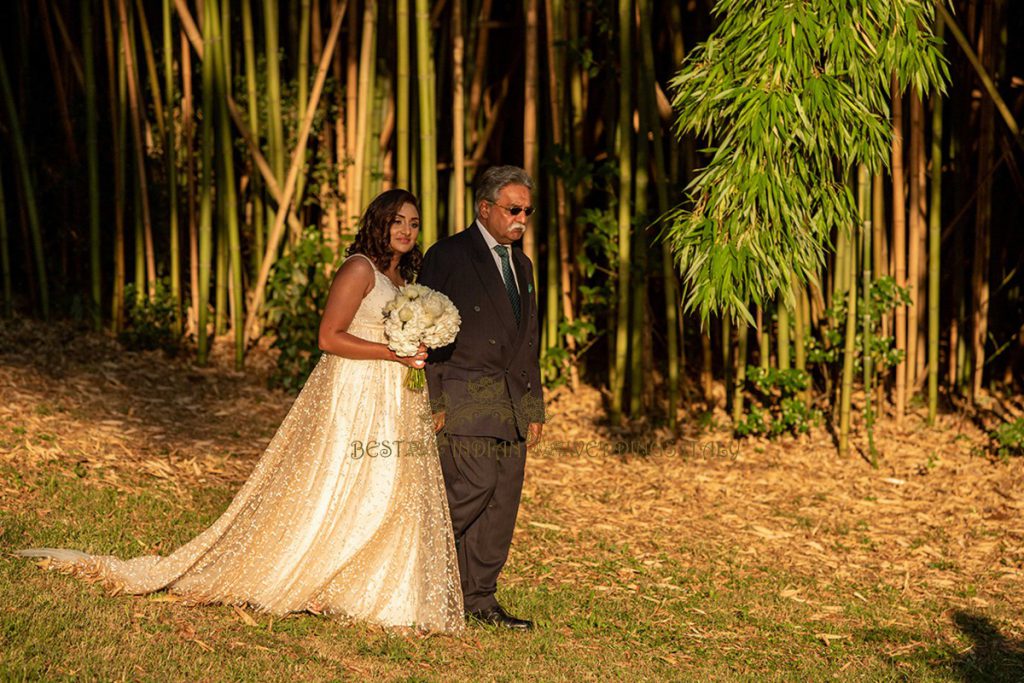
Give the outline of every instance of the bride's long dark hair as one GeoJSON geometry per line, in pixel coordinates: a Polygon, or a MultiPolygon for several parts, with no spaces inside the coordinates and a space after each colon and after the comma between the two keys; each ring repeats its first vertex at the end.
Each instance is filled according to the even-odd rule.
{"type": "MultiPolygon", "coordinates": [[[[391,222],[405,203],[413,204],[419,213],[419,205],[415,196],[406,190],[397,188],[381,193],[370,203],[360,220],[358,232],[345,253],[349,256],[358,253],[370,258],[380,271],[384,272],[389,268],[394,252],[390,245],[391,222]]],[[[411,251],[403,255],[399,261],[398,270],[407,283],[414,281],[422,261],[422,255],[418,242],[411,251]]]]}

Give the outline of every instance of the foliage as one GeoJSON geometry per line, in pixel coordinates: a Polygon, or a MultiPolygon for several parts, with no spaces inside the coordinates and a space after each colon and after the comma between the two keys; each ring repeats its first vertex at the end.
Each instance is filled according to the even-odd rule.
{"type": "Polygon", "coordinates": [[[290,246],[289,251],[276,261],[268,285],[268,296],[266,309],[268,330],[274,334],[275,339],[271,346],[279,351],[276,371],[271,378],[271,384],[296,393],[303,385],[321,355],[318,344],[319,323],[329,289],[328,266],[332,264],[332,251],[324,243],[322,234],[313,227],[305,231],[300,240],[290,246]]]}
{"type": "Polygon", "coordinates": [[[577,349],[575,356],[566,348],[550,345],[542,351],[540,358],[541,375],[545,385],[549,389],[566,384],[572,367],[581,353],[579,347],[585,347],[596,334],[596,327],[588,315],[584,313],[584,317],[577,318],[571,324],[564,320],[560,321],[558,327],[559,339],[571,337],[576,341],[577,349]]]}
{"type": "Polygon", "coordinates": [[[789,300],[793,274],[803,281],[812,279],[820,266],[833,229],[847,230],[859,222],[856,204],[846,181],[854,167],[863,163],[875,172],[887,163],[891,135],[887,103],[892,75],[898,73],[900,90],[912,84],[918,92],[944,87],[949,75],[937,40],[932,34],[934,0],[812,0],[794,3],[760,0],[720,0],[712,11],[720,22],[708,40],[693,51],[673,81],[678,134],[695,133],[712,141],[711,160],[687,188],[689,204],[670,214],[667,236],[684,280],[686,310],[698,310],[705,321],[714,310],[753,322],[747,306],[751,300],[761,305],[780,292],[789,300]]]}
{"type": "Polygon", "coordinates": [[[143,293],[139,293],[136,283],[127,284],[125,290],[125,326],[118,336],[119,342],[126,348],[133,351],[162,349],[173,356],[181,349],[182,337],[175,331],[176,315],[175,302],[170,290],[169,278],[164,277],[156,281],[155,294],[152,300],[143,293]]]}
{"type": "MultiPolygon", "coordinates": [[[[890,313],[899,305],[910,305],[910,289],[897,287],[894,277],[887,276],[872,281],[867,304],[863,296],[858,297],[857,309],[860,313],[856,316],[857,324],[855,344],[854,371],[859,374],[862,370],[863,356],[864,312],[867,312],[871,327],[870,350],[873,366],[877,372],[883,373],[894,367],[903,359],[905,352],[895,348],[894,336],[881,336],[878,331],[882,317],[890,313]]],[[[807,363],[829,366],[837,362],[841,357],[844,344],[848,295],[844,292],[835,297],[833,305],[824,312],[827,322],[821,342],[809,334],[806,339],[807,363]]]]}
{"type": "Polygon", "coordinates": [[[795,369],[781,370],[748,365],[746,380],[752,399],[758,403],[752,405],[742,421],[737,423],[735,430],[737,436],[763,435],[774,437],[785,433],[804,434],[820,422],[821,413],[800,396],[810,385],[810,376],[806,371],[795,369]]]}
{"type": "Polygon", "coordinates": [[[1002,424],[992,431],[990,435],[996,445],[998,454],[1004,456],[1012,455],[1017,456],[1024,455],[1024,418],[1017,418],[1015,421],[1002,424]]]}

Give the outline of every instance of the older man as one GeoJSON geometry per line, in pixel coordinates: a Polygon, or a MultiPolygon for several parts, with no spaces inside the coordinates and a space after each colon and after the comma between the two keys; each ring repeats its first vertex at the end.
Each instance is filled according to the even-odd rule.
{"type": "Polygon", "coordinates": [[[476,220],[468,229],[433,244],[424,257],[418,281],[449,296],[460,311],[462,326],[454,343],[431,353],[426,370],[429,391],[439,432],[439,450],[458,554],[466,615],[481,621],[514,629],[531,629],[532,622],[509,615],[496,601],[497,577],[506,562],[519,506],[527,448],[541,438],[544,409],[538,357],[538,318],[531,259],[512,245],[523,237],[533,210],[531,195],[533,181],[523,169],[512,166],[492,167],[480,175],[475,186],[476,220]]]}

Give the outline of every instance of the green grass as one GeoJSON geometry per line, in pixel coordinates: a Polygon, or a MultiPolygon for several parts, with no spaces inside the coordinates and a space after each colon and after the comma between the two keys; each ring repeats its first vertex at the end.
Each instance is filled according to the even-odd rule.
{"type": "MultiPolygon", "coordinates": [[[[521,529],[499,598],[513,612],[535,619],[539,628],[525,635],[476,626],[463,639],[406,637],[307,614],[278,619],[253,614],[257,626],[249,625],[230,607],[187,607],[161,596],[110,596],[99,586],[35,567],[31,562],[4,554],[0,561],[0,680],[227,680],[282,681],[375,679],[408,681],[487,680],[1019,680],[1024,679],[1022,645],[1001,635],[999,624],[1013,617],[994,606],[981,613],[952,612],[948,603],[911,602],[890,586],[822,583],[778,569],[712,539],[674,539],[680,553],[658,555],[656,572],[638,560],[628,538],[583,543],[572,557],[552,557],[553,537],[521,529]],[[571,573],[574,566],[587,567],[586,581],[571,573]],[[690,557],[688,566],[673,557],[690,557]]],[[[53,463],[29,475],[0,467],[3,484],[19,492],[18,505],[0,513],[0,547],[10,550],[32,546],[68,547],[121,556],[168,552],[210,524],[229,502],[233,489],[223,486],[179,494],[163,481],[119,473],[135,492],[127,495],[104,483],[104,471],[76,474],[53,463]]]]}

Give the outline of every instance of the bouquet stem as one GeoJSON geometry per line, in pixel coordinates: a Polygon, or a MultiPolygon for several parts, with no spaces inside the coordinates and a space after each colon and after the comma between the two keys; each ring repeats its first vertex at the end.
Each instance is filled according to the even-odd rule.
{"type": "Polygon", "coordinates": [[[416,391],[422,391],[426,384],[426,380],[425,371],[420,368],[410,368],[406,374],[405,384],[406,388],[416,391]]]}

